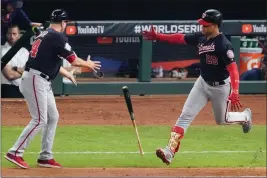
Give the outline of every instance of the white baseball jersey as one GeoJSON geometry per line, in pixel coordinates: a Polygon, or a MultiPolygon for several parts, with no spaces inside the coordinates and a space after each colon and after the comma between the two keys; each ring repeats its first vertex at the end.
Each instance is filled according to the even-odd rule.
{"type": "MultiPolygon", "coordinates": [[[[21,48],[14,56],[9,62],[7,65],[10,65],[12,67],[16,66],[22,68],[24,67],[28,59],[29,53],[29,51],[25,48],[21,48]]],[[[2,73],[1,79],[1,83],[4,84],[14,85],[19,86],[21,81],[21,78],[16,79],[12,81],[7,80],[2,73]]],[[[3,46],[2,44],[2,57],[9,51],[11,47],[7,41],[3,46]]]]}

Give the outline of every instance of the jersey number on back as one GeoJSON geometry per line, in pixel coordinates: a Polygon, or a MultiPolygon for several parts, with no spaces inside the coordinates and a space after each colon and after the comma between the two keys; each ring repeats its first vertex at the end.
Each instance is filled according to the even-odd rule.
{"type": "Polygon", "coordinates": [[[37,55],[38,49],[42,40],[40,39],[37,40],[33,43],[32,48],[30,52],[30,56],[33,58],[35,58],[37,55]]]}

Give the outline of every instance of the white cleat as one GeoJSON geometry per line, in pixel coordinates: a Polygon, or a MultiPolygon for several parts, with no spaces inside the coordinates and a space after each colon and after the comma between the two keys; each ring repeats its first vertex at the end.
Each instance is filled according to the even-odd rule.
{"type": "Polygon", "coordinates": [[[243,123],[242,124],[242,128],[244,133],[246,133],[250,132],[252,125],[252,113],[251,109],[247,108],[243,111],[246,115],[247,121],[243,123]]]}
{"type": "Polygon", "coordinates": [[[170,164],[174,156],[170,153],[171,152],[165,149],[160,148],[156,150],[156,154],[158,158],[160,158],[163,162],[164,163],[168,165],[170,164]]]}

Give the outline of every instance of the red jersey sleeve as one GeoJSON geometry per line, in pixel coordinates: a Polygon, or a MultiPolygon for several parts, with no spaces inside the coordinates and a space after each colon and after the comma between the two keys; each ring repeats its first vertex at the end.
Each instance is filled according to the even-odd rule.
{"type": "Polygon", "coordinates": [[[239,91],[239,73],[237,65],[234,59],[234,50],[232,46],[233,45],[227,45],[224,49],[224,59],[226,66],[226,67],[228,71],[230,76],[231,84],[233,91],[234,92],[238,93],[239,91]]]}

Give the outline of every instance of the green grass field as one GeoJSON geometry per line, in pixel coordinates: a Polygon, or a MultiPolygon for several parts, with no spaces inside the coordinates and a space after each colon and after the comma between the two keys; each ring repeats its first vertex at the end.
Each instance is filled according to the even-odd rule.
{"type": "MultiPolygon", "coordinates": [[[[181,144],[180,153],[176,154],[175,159],[171,165],[167,166],[160,161],[155,155],[155,149],[159,147],[165,147],[169,137],[170,127],[162,126],[138,126],[140,136],[142,145],[145,152],[144,156],[138,155],[138,147],[134,130],[132,126],[62,126],[58,127],[54,145],[55,159],[61,163],[65,167],[262,167],[266,166],[266,126],[254,126],[250,134],[243,134],[241,127],[235,126],[191,126],[188,130],[181,144]]],[[[13,145],[23,128],[21,127],[2,127],[2,160],[4,154],[13,145]]],[[[31,144],[29,148],[25,153],[24,158],[31,166],[35,166],[41,146],[40,139],[40,135],[38,135],[31,144]]],[[[13,165],[4,159],[1,167],[13,167],[13,165]]]]}

